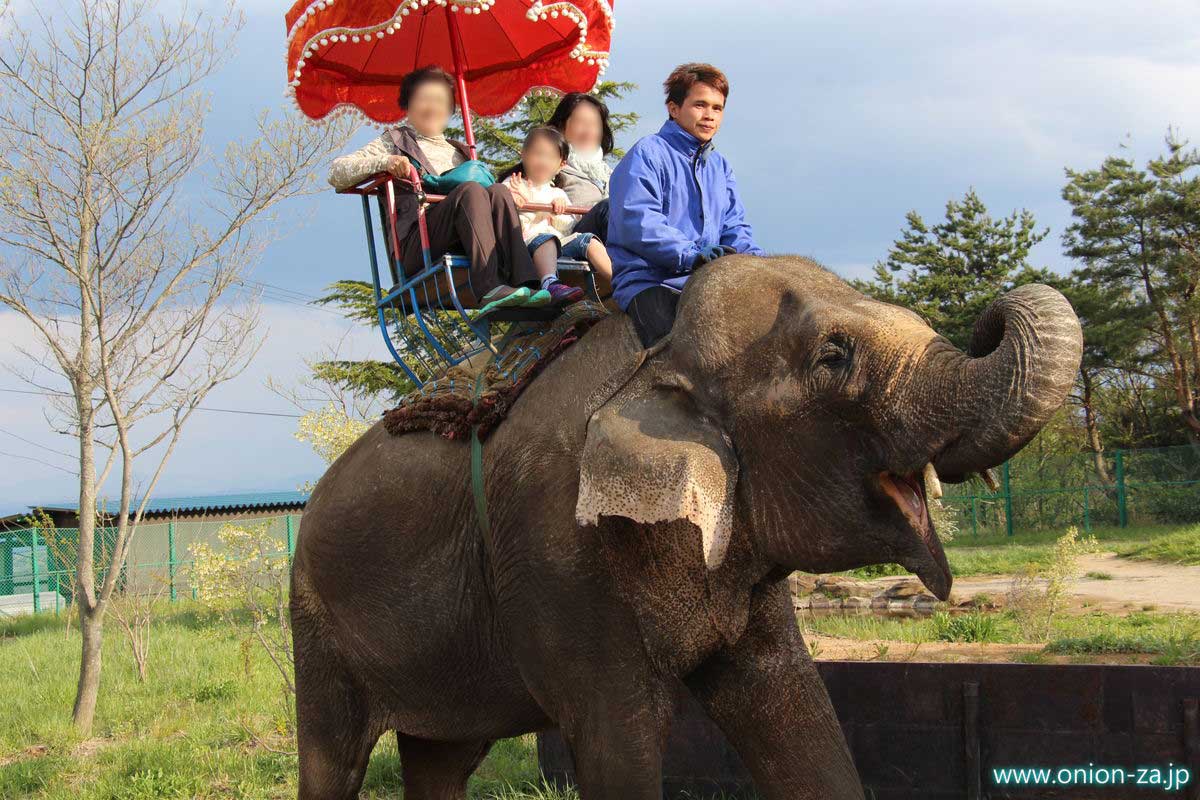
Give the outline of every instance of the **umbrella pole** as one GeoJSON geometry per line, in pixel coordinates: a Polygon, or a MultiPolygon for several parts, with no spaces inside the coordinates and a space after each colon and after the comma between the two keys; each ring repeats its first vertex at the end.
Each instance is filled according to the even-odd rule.
{"type": "Polygon", "coordinates": [[[461,37],[458,25],[458,15],[451,10],[451,5],[447,4],[445,8],[448,24],[455,76],[457,84],[459,104],[463,121],[466,142],[470,150],[472,160],[476,158],[476,146],[471,121],[465,77],[465,66],[463,62],[460,43],[461,37]]]}

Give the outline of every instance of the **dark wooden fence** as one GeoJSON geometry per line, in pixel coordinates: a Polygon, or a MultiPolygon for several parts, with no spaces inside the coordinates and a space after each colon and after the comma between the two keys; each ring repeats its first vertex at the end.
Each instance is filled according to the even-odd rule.
{"type": "MultiPolygon", "coordinates": [[[[986,798],[1069,798],[1073,800],[1120,800],[1151,797],[1172,800],[1200,800],[1200,668],[1103,665],[964,664],[827,661],[818,663],[868,794],[876,800],[979,800],[986,798]],[[1119,767],[1131,772],[1124,785],[999,785],[992,779],[995,768],[1084,766],[1119,767]],[[1136,785],[1138,767],[1169,768],[1190,770],[1191,783],[1168,793],[1162,785],[1136,785]]],[[[681,693],[664,763],[666,797],[706,797],[718,792],[752,797],[752,784],[739,759],[691,697],[681,693]]],[[[558,786],[571,782],[571,754],[557,730],[538,735],[538,755],[543,774],[558,786]]]]}

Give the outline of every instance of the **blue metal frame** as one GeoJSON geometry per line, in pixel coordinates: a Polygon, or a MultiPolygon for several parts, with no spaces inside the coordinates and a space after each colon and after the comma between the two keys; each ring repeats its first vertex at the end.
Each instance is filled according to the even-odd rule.
{"type": "MultiPolygon", "coordinates": [[[[469,259],[461,255],[448,254],[432,263],[426,258],[426,266],[420,272],[385,291],[381,280],[379,260],[370,205],[371,195],[377,197],[384,240],[392,233],[388,226],[394,225],[392,183],[376,181],[358,192],[361,198],[378,323],[389,353],[417,388],[440,376],[448,369],[484,351],[498,352],[491,340],[489,320],[540,318],[551,311],[544,309],[503,309],[483,318],[471,317],[458,295],[454,272],[465,273],[467,287],[475,294],[470,282],[469,259]],[[445,292],[439,280],[445,281],[445,292]]],[[[586,290],[593,299],[598,299],[594,277],[587,262],[559,259],[559,271],[585,273],[586,290]]],[[[404,274],[397,249],[398,243],[389,249],[390,275],[396,279],[404,274]]]]}

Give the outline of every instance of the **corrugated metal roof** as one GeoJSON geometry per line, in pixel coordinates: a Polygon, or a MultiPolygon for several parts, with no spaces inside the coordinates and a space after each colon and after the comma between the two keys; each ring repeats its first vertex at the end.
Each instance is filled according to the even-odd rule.
{"type": "MultiPolygon", "coordinates": [[[[157,514],[173,512],[194,513],[205,511],[221,511],[303,505],[308,499],[308,493],[297,491],[285,491],[202,496],[190,496],[170,498],[156,498],[147,503],[146,514],[157,514]]],[[[77,503],[37,504],[29,508],[39,508],[49,511],[77,511],[77,503]]],[[[115,506],[114,501],[99,504],[111,508],[115,506]]],[[[130,505],[135,509],[141,500],[135,499],[130,505]]]]}

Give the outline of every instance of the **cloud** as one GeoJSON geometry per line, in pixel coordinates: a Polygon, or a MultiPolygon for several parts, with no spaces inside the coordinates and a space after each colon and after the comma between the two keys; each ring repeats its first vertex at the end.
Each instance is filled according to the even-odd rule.
{"type": "MultiPolygon", "coordinates": [[[[159,485],[157,496],[264,490],[289,490],[319,476],[324,466],[306,445],[294,439],[296,419],[198,411],[193,415],[159,485]]],[[[294,409],[263,385],[268,375],[288,384],[305,375],[304,358],[318,355],[327,345],[344,342],[343,354],[348,358],[378,357],[382,346],[372,331],[353,325],[331,313],[289,304],[265,303],[261,320],[266,342],[246,372],[214,390],[203,403],[204,407],[294,413],[294,409]]],[[[43,413],[47,399],[34,395],[0,393],[0,428],[42,445],[41,449],[0,432],[0,452],[36,458],[69,469],[76,469],[75,460],[48,451],[74,452],[77,440],[52,433],[43,413]]],[[[0,514],[16,512],[32,503],[62,501],[78,495],[77,479],[51,466],[0,454],[0,514]]],[[[15,347],[36,347],[36,339],[29,325],[12,312],[0,312],[0,364],[22,364],[15,347]]],[[[144,483],[154,464],[148,459],[137,468],[137,480],[144,483]]],[[[0,387],[29,389],[5,372],[0,387]]]]}

